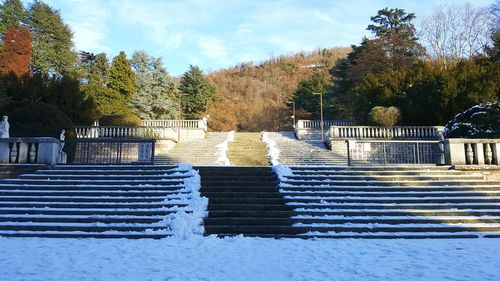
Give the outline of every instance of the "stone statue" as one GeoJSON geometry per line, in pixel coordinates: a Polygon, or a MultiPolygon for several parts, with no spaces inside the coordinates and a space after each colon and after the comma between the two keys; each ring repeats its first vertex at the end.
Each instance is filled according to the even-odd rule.
{"type": "Polygon", "coordinates": [[[61,153],[63,149],[65,144],[64,142],[65,140],[65,131],[64,128],[61,132],[60,136],[59,140],[60,138],[60,146],[59,150],[61,153]]]}
{"type": "Polygon", "coordinates": [[[3,118],[1,122],[0,123],[0,138],[9,138],[9,130],[10,128],[8,120],[8,116],[3,116],[3,118]]]}

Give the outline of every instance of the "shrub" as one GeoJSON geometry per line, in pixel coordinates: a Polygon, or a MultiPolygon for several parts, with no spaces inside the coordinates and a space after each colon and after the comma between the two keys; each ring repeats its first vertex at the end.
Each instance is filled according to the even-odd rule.
{"type": "Polygon", "coordinates": [[[102,126],[142,126],[142,120],[138,117],[137,116],[132,114],[127,114],[129,115],[108,115],[104,116],[99,119],[99,124],[102,126]]]}
{"type": "Polygon", "coordinates": [[[500,138],[500,103],[492,103],[480,104],[472,107],[463,112],[458,114],[450,121],[445,125],[445,138],[500,138]]]}
{"type": "Polygon", "coordinates": [[[399,122],[401,117],[401,113],[399,109],[399,108],[392,106],[390,107],[376,106],[371,109],[371,110],[369,114],[369,118],[371,122],[375,125],[384,126],[393,126],[399,122]]]}
{"type": "Polygon", "coordinates": [[[11,137],[50,137],[59,138],[62,129],[66,130],[66,138],[70,139],[75,137],[74,126],[70,118],[63,112],[56,107],[43,103],[30,103],[12,111],[9,116],[10,128],[10,133],[11,137]]]}

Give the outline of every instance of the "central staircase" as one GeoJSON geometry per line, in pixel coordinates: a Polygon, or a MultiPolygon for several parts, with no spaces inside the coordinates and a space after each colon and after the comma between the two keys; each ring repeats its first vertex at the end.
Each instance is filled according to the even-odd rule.
{"type": "Polygon", "coordinates": [[[231,142],[229,144],[227,155],[232,166],[269,166],[269,161],[267,157],[267,150],[265,145],[261,139],[261,133],[249,132],[238,132],[234,134],[234,140],[231,142]]]}
{"type": "Polygon", "coordinates": [[[247,236],[274,237],[280,237],[293,231],[291,217],[294,213],[291,206],[287,206],[282,194],[279,192],[277,178],[270,167],[198,167],[201,178],[201,195],[209,198],[208,217],[204,219],[205,235],[215,234],[222,236],[243,234],[247,236]]]}

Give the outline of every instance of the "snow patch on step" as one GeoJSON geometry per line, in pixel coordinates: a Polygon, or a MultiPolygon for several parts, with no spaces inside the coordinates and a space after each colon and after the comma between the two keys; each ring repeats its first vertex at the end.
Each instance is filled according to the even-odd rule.
{"type": "Polygon", "coordinates": [[[270,159],[270,161],[273,166],[278,165],[280,164],[278,160],[280,155],[280,151],[275,141],[268,136],[270,135],[266,132],[262,132],[262,140],[266,145],[268,150],[268,154],[267,154],[270,159]]]}
{"type": "Polygon", "coordinates": [[[230,166],[230,162],[228,157],[227,156],[228,147],[230,142],[234,141],[234,131],[230,131],[227,135],[225,140],[220,144],[216,146],[218,151],[218,157],[216,161],[216,164],[221,164],[225,166],[230,166]]]}

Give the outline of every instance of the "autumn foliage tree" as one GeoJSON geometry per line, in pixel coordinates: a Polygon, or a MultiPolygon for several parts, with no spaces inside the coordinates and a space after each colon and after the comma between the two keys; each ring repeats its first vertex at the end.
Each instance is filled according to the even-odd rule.
{"type": "Polygon", "coordinates": [[[10,28],[4,35],[4,40],[3,49],[0,58],[0,73],[6,73],[13,72],[16,76],[20,77],[28,72],[32,49],[32,38],[29,30],[25,28],[10,28]]]}

